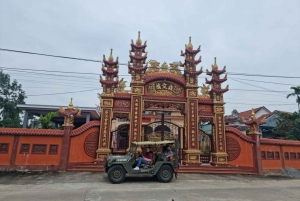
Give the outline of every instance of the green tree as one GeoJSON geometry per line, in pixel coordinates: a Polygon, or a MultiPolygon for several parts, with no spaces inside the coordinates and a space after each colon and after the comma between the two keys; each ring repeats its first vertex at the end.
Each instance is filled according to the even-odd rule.
{"type": "Polygon", "coordinates": [[[275,133],[275,137],[279,137],[283,139],[292,140],[300,140],[300,120],[299,113],[295,112],[292,114],[284,113],[280,113],[277,119],[277,125],[273,130],[274,135],[275,133]]]}
{"type": "Polygon", "coordinates": [[[17,104],[25,104],[25,97],[26,99],[25,91],[22,90],[22,86],[23,85],[19,84],[15,79],[11,84],[10,75],[6,74],[1,70],[0,71],[0,127],[21,127],[21,122],[20,115],[22,112],[18,107],[17,109],[17,104]]]}
{"type": "Polygon", "coordinates": [[[300,86],[296,86],[298,87],[292,87],[290,88],[294,90],[294,92],[287,95],[287,99],[288,98],[291,96],[296,96],[296,101],[298,105],[298,111],[300,115],[300,86]]]}
{"type": "Polygon", "coordinates": [[[45,116],[41,115],[39,119],[39,123],[40,123],[43,129],[52,129],[56,128],[51,124],[51,120],[55,117],[58,117],[58,113],[56,112],[51,112],[46,115],[45,116]]]}

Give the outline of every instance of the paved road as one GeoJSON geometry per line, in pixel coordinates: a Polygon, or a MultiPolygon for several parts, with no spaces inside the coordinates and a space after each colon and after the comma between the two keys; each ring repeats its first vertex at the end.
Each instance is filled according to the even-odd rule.
{"type": "Polygon", "coordinates": [[[300,201],[300,180],[283,177],[234,176],[230,175],[214,175],[192,174],[180,174],[177,180],[174,179],[171,183],[165,184],[159,183],[155,178],[127,178],[124,183],[115,185],[109,182],[105,173],[75,172],[67,172],[63,173],[0,173],[0,200],[7,201],[72,201],[153,201],[161,200],[162,201],[182,201],[186,200],[191,201],[253,201],[300,201]]]}

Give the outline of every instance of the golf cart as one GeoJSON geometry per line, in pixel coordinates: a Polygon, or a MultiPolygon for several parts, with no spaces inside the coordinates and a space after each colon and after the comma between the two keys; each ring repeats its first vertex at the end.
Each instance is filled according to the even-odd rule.
{"type": "Polygon", "coordinates": [[[125,178],[126,174],[132,176],[139,175],[152,176],[156,176],[160,182],[165,182],[163,183],[170,182],[173,178],[174,172],[177,179],[177,172],[179,168],[178,156],[179,144],[177,139],[172,141],[161,141],[155,142],[151,141],[137,142],[132,142],[130,148],[129,152],[125,155],[121,156],[107,156],[104,163],[105,171],[108,175],[109,180],[114,184],[123,182],[125,178]],[[150,163],[146,165],[141,166],[137,171],[134,168],[136,164],[137,154],[137,150],[138,146],[149,146],[153,149],[154,155],[150,163]],[[161,147],[168,144],[171,145],[173,153],[173,157],[170,157],[169,160],[158,160],[161,147]]]}

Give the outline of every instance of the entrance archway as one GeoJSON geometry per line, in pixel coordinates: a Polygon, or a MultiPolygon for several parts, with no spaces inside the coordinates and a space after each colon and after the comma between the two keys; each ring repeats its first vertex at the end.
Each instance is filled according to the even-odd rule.
{"type": "Polygon", "coordinates": [[[111,146],[113,153],[117,150],[126,150],[128,148],[129,134],[129,130],[130,124],[122,124],[118,126],[117,130],[113,131],[112,134],[112,142],[111,146]]]}
{"type": "Polygon", "coordinates": [[[198,130],[199,136],[199,146],[201,151],[200,160],[203,163],[210,163],[211,157],[211,140],[212,136],[210,135],[200,128],[199,127],[199,132],[198,130]]]}

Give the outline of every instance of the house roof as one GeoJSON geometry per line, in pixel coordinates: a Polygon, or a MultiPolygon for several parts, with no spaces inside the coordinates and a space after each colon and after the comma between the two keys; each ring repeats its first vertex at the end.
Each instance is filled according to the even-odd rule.
{"type": "MultiPolygon", "coordinates": [[[[241,112],[237,113],[239,114],[239,118],[243,118],[242,117],[246,119],[250,117],[252,113],[252,109],[249,110],[248,110],[241,112]]],[[[270,113],[271,113],[266,107],[262,106],[261,107],[255,108],[253,109],[254,113],[256,113],[262,109],[264,109],[268,111],[270,113]]],[[[237,118],[232,115],[229,115],[225,116],[225,119],[231,121],[239,119],[237,118]]]]}

